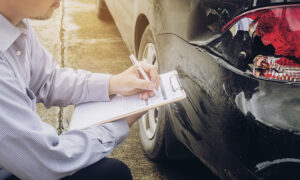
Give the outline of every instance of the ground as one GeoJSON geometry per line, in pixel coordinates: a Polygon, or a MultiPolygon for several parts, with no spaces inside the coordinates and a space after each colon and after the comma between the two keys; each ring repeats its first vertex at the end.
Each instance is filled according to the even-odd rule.
{"type": "MultiPolygon", "coordinates": [[[[66,67],[71,67],[75,69],[82,69],[99,73],[109,73],[113,74],[121,72],[131,65],[129,58],[129,53],[116,27],[113,22],[104,22],[97,19],[96,14],[95,0],[63,0],[62,5],[55,13],[53,17],[46,21],[30,21],[36,31],[41,42],[55,58],[59,66],[66,67]]],[[[172,180],[181,179],[211,179],[212,177],[198,160],[190,160],[170,162],[159,164],[153,163],[147,158],[142,149],[138,134],[138,124],[136,123],[131,129],[129,136],[120,148],[114,150],[110,157],[117,158],[125,162],[130,167],[134,179],[143,179],[147,180],[168,179],[172,180]]],[[[46,110],[42,104],[38,104],[38,112],[43,120],[55,127],[58,133],[66,131],[72,115],[74,108],[73,106],[62,108],[54,107],[46,110]]]]}

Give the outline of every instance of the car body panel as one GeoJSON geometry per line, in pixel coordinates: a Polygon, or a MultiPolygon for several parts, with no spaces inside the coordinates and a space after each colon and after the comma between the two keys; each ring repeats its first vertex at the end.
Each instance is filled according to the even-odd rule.
{"type": "Polygon", "coordinates": [[[116,23],[126,44],[130,50],[134,50],[135,26],[140,15],[145,15],[152,26],[154,34],[171,33],[176,35],[188,41],[202,41],[205,43],[217,35],[222,33],[221,30],[227,22],[242,12],[251,9],[268,5],[278,5],[284,3],[291,2],[289,3],[299,2],[299,0],[287,0],[289,1],[281,0],[272,1],[262,0],[243,0],[245,1],[237,0],[228,0],[224,1],[220,0],[189,0],[189,1],[173,0],[105,0],[109,8],[114,7],[115,9],[111,12],[116,23]]]}
{"type": "Polygon", "coordinates": [[[177,138],[195,155],[222,179],[256,179],[262,177],[269,178],[276,177],[293,177],[294,173],[300,170],[299,135],[295,129],[290,130],[292,126],[300,127],[298,120],[300,98],[296,95],[300,93],[300,87],[296,84],[283,83],[261,79],[250,76],[210,51],[205,45],[222,39],[223,34],[221,30],[225,24],[242,12],[258,7],[279,5],[283,3],[299,3],[299,1],[269,0],[228,0],[224,1],[218,0],[191,0],[187,1],[177,0],[106,0],[109,7],[114,6],[113,17],[129,50],[138,54],[137,36],[136,34],[140,16],[146,17],[152,28],[154,35],[158,52],[159,65],[161,73],[175,69],[178,71],[181,82],[187,94],[186,100],[168,105],[171,126],[177,138]],[[278,175],[274,170],[280,165],[285,166],[287,170],[278,175]],[[271,122],[280,121],[275,125],[271,122]],[[270,104],[275,104],[270,108],[270,104]]]}
{"type": "MultiPolygon", "coordinates": [[[[258,100],[257,96],[267,101],[273,99],[274,95],[284,92],[289,92],[295,95],[300,93],[300,89],[292,85],[286,84],[283,86],[279,83],[246,77],[227,68],[221,65],[212,58],[210,54],[189,44],[178,37],[160,37],[158,41],[163,48],[161,52],[167,52],[161,55],[163,59],[168,57],[178,61],[166,61],[161,63],[161,66],[166,67],[166,71],[173,69],[177,70],[183,86],[187,94],[188,98],[183,101],[171,104],[169,107],[172,119],[173,130],[179,139],[198,157],[219,175],[222,174],[221,178],[230,178],[236,177],[243,179],[256,176],[261,169],[258,168],[260,163],[271,161],[277,159],[285,159],[289,158],[294,165],[294,159],[299,159],[298,147],[299,135],[295,132],[275,127],[265,123],[259,119],[260,115],[256,114],[251,109],[244,111],[245,105],[241,105],[239,98],[246,98],[249,102],[258,100]],[[246,174],[249,174],[245,177],[240,177],[246,174]],[[234,94],[232,91],[239,92],[234,94]]],[[[264,101],[257,103],[257,109],[265,107],[264,101]]],[[[285,102],[287,106],[292,106],[294,99],[285,102]]],[[[295,113],[291,110],[293,117],[298,117],[295,113]]],[[[273,116],[268,111],[265,115],[273,116]]],[[[287,94],[287,99],[292,97],[287,94]]],[[[295,102],[297,106],[300,102],[295,102]]],[[[272,114],[276,115],[276,111],[272,114]]]]}
{"type": "Polygon", "coordinates": [[[230,149],[224,141],[223,131],[225,130],[223,126],[227,120],[226,116],[230,116],[232,109],[226,100],[226,94],[222,87],[223,83],[226,79],[224,68],[212,60],[209,55],[199,52],[199,50],[177,37],[172,35],[165,35],[162,37],[158,38],[158,44],[162,47],[161,52],[167,52],[160,55],[163,58],[170,58],[176,61],[161,61],[161,67],[166,67],[166,71],[174,69],[178,71],[181,82],[186,92],[187,96],[186,100],[171,104],[169,107],[172,121],[171,122],[174,132],[178,139],[182,142],[199,158],[219,176],[229,178],[238,177],[243,179],[254,176],[246,167],[241,165],[236,157],[232,155],[230,149]],[[205,71],[208,73],[201,73],[205,71]]]}

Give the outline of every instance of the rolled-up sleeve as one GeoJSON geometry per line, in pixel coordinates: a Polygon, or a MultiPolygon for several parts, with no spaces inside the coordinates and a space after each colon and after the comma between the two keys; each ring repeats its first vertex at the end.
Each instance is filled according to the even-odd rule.
{"type": "Polygon", "coordinates": [[[41,102],[45,104],[46,108],[54,105],[57,106],[64,106],[94,101],[109,101],[109,81],[111,76],[107,74],[92,73],[88,71],[80,70],[76,71],[71,68],[62,68],[59,66],[57,66],[53,56],[48,53],[41,45],[33,29],[29,26],[28,33],[29,37],[29,41],[31,49],[31,60],[30,62],[31,70],[30,89],[34,92],[37,97],[37,102],[41,102]]]}
{"type": "Polygon", "coordinates": [[[0,140],[1,144],[0,153],[0,166],[22,179],[58,179],[74,173],[78,170],[96,162],[106,156],[127,137],[129,130],[128,124],[125,120],[121,120],[103,125],[92,126],[84,130],[75,130],[67,132],[61,135],[57,135],[55,129],[41,120],[37,113],[33,111],[32,106],[34,102],[19,85],[8,64],[0,59],[0,116],[0,140]]]}

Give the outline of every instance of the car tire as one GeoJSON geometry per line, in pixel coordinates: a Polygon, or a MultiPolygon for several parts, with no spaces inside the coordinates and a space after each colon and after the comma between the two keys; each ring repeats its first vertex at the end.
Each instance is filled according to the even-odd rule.
{"type": "MultiPolygon", "coordinates": [[[[159,161],[165,159],[164,143],[165,133],[165,129],[166,111],[165,107],[160,107],[150,111],[139,120],[139,133],[142,146],[144,151],[149,158],[154,161],[159,161]],[[155,126],[151,133],[151,124],[153,124],[153,117],[156,121],[155,126]]],[[[138,56],[138,60],[142,60],[146,54],[150,52],[146,52],[152,45],[152,47],[156,53],[156,47],[154,37],[150,25],[148,25],[145,30],[142,36],[139,49],[138,56]]],[[[147,62],[158,66],[158,63],[156,58],[152,60],[146,59],[147,62]]]]}
{"type": "Polygon", "coordinates": [[[108,9],[104,0],[96,0],[96,1],[97,17],[102,20],[107,21],[112,19],[112,18],[108,9]]]}

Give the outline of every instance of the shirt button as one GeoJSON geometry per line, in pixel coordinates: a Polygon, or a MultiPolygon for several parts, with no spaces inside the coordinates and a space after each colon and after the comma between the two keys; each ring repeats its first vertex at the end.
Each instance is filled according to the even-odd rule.
{"type": "Polygon", "coordinates": [[[21,55],[21,51],[17,50],[19,51],[16,51],[16,55],[19,56],[21,55]]]}

